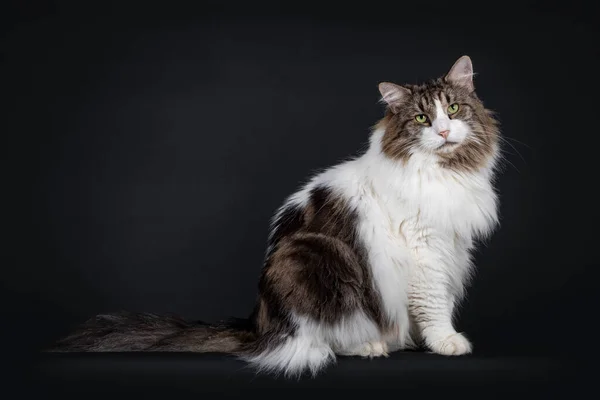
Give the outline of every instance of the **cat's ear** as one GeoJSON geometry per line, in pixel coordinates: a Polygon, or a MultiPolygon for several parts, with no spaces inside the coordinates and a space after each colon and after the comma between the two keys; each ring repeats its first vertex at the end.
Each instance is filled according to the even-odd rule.
{"type": "Polygon", "coordinates": [[[459,58],[454,64],[448,73],[445,77],[445,80],[450,83],[467,88],[471,93],[474,89],[473,76],[474,75],[472,63],[470,58],[466,55],[459,58]]]}
{"type": "Polygon", "coordinates": [[[410,96],[411,92],[410,90],[406,88],[392,83],[387,82],[383,82],[379,84],[379,90],[381,94],[383,102],[387,103],[390,108],[393,112],[397,112],[404,101],[410,96]]]}

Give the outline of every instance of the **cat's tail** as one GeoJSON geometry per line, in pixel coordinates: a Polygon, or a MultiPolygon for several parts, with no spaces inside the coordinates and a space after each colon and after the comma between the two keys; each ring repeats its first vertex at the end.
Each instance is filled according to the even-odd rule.
{"type": "Polygon", "coordinates": [[[97,315],[84,323],[71,334],[60,340],[47,351],[52,352],[148,352],[152,351],[175,352],[219,352],[236,354],[255,339],[248,321],[234,319],[213,325],[200,322],[190,323],[177,316],[160,315],[148,313],[119,312],[119,313],[97,315]]]}
{"type": "Polygon", "coordinates": [[[60,340],[47,351],[54,352],[197,352],[202,353],[215,352],[232,354],[248,362],[258,371],[289,376],[299,376],[309,371],[313,376],[329,363],[335,360],[335,355],[330,346],[317,336],[309,334],[300,326],[287,332],[271,332],[260,335],[256,334],[249,320],[233,319],[217,324],[208,324],[200,322],[190,323],[176,316],[168,316],[145,313],[120,312],[120,313],[98,315],[88,320],[71,334],[60,340]]]}

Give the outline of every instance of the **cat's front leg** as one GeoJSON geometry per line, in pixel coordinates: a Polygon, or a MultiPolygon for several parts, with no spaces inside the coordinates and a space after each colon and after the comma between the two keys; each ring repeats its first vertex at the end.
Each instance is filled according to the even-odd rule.
{"type": "Polygon", "coordinates": [[[428,240],[428,247],[416,248],[418,263],[412,272],[409,284],[409,311],[425,345],[434,352],[443,355],[462,355],[472,352],[472,345],[463,334],[456,331],[452,322],[452,315],[454,307],[454,296],[451,292],[451,276],[454,267],[448,262],[451,251],[444,251],[443,246],[435,248],[435,240],[428,240]]]}

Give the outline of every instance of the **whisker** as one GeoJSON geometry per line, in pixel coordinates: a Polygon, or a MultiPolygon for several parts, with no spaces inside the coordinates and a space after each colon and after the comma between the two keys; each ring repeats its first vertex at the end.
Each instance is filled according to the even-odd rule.
{"type": "MultiPolygon", "coordinates": [[[[532,149],[531,147],[524,143],[512,138],[510,138],[504,135],[498,135],[495,137],[504,143],[508,144],[512,149],[514,149],[517,154],[522,160],[526,165],[526,161],[523,156],[513,144],[508,141],[508,139],[514,140],[516,142],[525,146],[530,149],[532,149]]],[[[492,135],[481,133],[476,134],[479,136],[489,136],[487,137],[494,136],[492,135]]]]}
{"type": "Polygon", "coordinates": [[[505,140],[504,143],[505,143],[512,147],[511,148],[515,150],[515,151],[525,164],[526,164],[526,161],[522,154],[518,151],[514,145],[509,142],[505,140]]]}
{"type": "Polygon", "coordinates": [[[515,142],[527,147],[527,148],[532,149],[532,147],[523,142],[520,141],[511,137],[505,135],[501,135],[500,138],[508,140],[509,139],[515,142]]]}
{"type": "Polygon", "coordinates": [[[502,154],[502,151],[498,154],[500,154],[500,157],[499,158],[501,162],[506,162],[506,163],[511,165],[519,174],[520,172],[520,171],[504,154],[502,154]]]}

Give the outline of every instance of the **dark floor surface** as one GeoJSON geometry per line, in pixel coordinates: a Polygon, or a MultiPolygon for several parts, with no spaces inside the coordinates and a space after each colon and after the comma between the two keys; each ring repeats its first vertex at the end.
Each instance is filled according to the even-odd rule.
{"type": "Polygon", "coordinates": [[[65,395],[77,398],[113,397],[170,399],[182,395],[204,395],[208,398],[237,397],[251,397],[269,395],[289,397],[334,397],[351,394],[379,396],[385,394],[401,399],[409,395],[429,396],[443,394],[455,398],[475,397],[482,398],[584,398],[586,389],[581,383],[581,360],[547,357],[486,357],[474,355],[456,358],[449,358],[418,352],[398,352],[385,359],[340,358],[336,364],[317,377],[292,380],[257,375],[242,362],[223,355],[211,354],[46,354],[34,358],[26,369],[26,389],[43,396],[65,395]]]}

